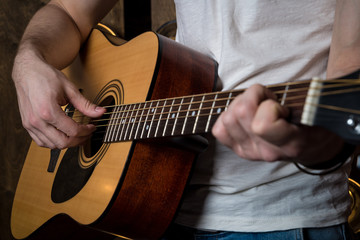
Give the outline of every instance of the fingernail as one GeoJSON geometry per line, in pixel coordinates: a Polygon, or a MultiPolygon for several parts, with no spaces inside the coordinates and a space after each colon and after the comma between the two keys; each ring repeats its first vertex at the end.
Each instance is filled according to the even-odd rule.
{"type": "Polygon", "coordinates": [[[100,112],[104,109],[101,107],[97,106],[95,109],[96,112],[100,112]]]}

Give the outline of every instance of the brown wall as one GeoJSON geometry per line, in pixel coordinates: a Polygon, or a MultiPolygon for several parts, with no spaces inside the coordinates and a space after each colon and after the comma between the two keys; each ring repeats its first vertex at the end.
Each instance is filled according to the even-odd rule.
{"type": "MultiPolygon", "coordinates": [[[[18,109],[15,89],[11,77],[11,70],[13,61],[19,41],[26,25],[35,11],[48,2],[48,0],[34,0],[30,1],[16,0],[0,0],[0,85],[0,95],[1,99],[0,106],[0,202],[0,240],[7,240],[12,239],[9,226],[11,206],[17,182],[30,141],[28,134],[22,127],[18,109]]],[[[155,30],[167,21],[175,19],[175,10],[172,0],[152,0],[151,5],[151,25],[153,30],[155,30]]],[[[125,25],[123,15],[124,4],[122,0],[115,7],[104,20],[103,22],[112,27],[120,36],[124,36],[125,32],[125,25]]]]}

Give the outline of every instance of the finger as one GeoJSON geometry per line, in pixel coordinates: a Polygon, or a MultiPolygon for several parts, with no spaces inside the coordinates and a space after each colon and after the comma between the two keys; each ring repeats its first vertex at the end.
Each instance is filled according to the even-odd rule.
{"type": "Polygon", "coordinates": [[[247,144],[248,139],[252,132],[251,125],[253,121],[255,114],[257,113],[259,104],[265,99],[267,99],[272,96],[267,89],[260,85],[254,85],[242,94],[235,98],[228,108],[228,111],[224,112],[221,117],[220,120],[227,132],[236,143],[243,144],[241,143],[247,144]]]}
{"type": "Polygon", "coordinates": [[[286,107],[282,106],[275,101],[271,100],[266,100],[261,103],[251,125],[252,132],[266,141],[274,145],[281,146],[287,143],[290,139],[294,137],[294,134],[297,129],[296,125],[293,125],[286,121],[287,116],[288,118],[289,112],[286,107]]]}
{"type": "Polygon", "coordinates": [[[66,139],[67,141],[65,134],[60,131],[56,129],[52,126],[45,123],[44,122],[44,126],[39,129],[34,128],[31,130],[29,132],[31,136],[34,140],[40,147],[44,147],[52,149],[63,149],[66,145],[66,139]]]}
{"type": "Polygon", "coordinates": [[[57,108],[55,111],[54,116],[51,121],[48,122],[57,129],[61,131],[67,135],[65,136],[72,137],[81,137],[88,136],[97,129],[96,128],[95,126],[91,124],[84,124],[78,123],[73,119],[68,116],[63,112],[61,108],[57,108]]]}
{"type": "Polygon", "coordinates": [[[69,141],[67,147],[72,147],[79,146],[85,144],[85,143],[89,138],[89,136],[86,136],[82,137],[69,137],[69,141]]]}
{"type": "Polygon", "coordinates": [[[223,122],[222,117],[223,119],[223,114],[219,116],[219,117],[212,128],[212,133],[215,138],[224,145],[229,147],[231,148],[233,144],[234,141],[231,136],[228,132],[223,122]]]}
{"type": "Polygon", "coordinates": [[[212,130],[214,136],[223,144],[231,148],[235,151],[239,152],[243,151],[241,149],[247,147],[244,145],[250,145],[249,140],[250,126],[254,115],[255,115],[259,102],[267,96],[264,93],[264,88],[260,85],[256,85],[251,87],[242,94],[236,97],[231,103],[227,111],[222,113],[216,122],[212,130]]]}
{"type": "Polygon", "coordinates": [[[259,84],[255,84],[249,88],[242,94],[235,98],[233,102],[230,104],[229,108],[235,115],[235,116],[243,127],[249,131],[251,131],[250,127],[254,117],[258,110],[259,105],[264,101],[268,99],[276,99],[276,96],[269,90],[263,86],[259,84]]]}
{"type": "Polygon", "coordinates": [[[40,142],[43,142],[38,146],[47,147],[53,149],[62,149],[77,146],[84,143],[89,137],[89,135],[81,136],[77,137],[70,137],[65,134],[61,130],[57,129],[51,125],[49,124],[45,124],[47,125],[42,128],[42,131],[35,129],[34,130],[36,137],[41,139],[40,142]],[[46,133],[46,135],[45,136],[42,132],[46,133]]]}
{"type": "Polygon", "coordinates": [[[68,82],[66,87],[65,85],[65,93],[70,103],[71,102],[75,108],[85,115],[94,118],[99,117],[106,111],[105,108],[98,106],[97,105],[92,103],[81,94],[75,86],[68,82]]]}
{"type": "Polygon", "coordinates": [[[246,131],[244,129],[236,118],[232,117],[227,117],[227,114],[222,114],[217,121],[214,126],[212,130],[213,134],[218,140],[220,142],[226,146],[230,148],[239,156],[243,158],[250,159],[254,159],[252,160],[258,159],[256,152],[254,155],[254,148],[257,148],[253,143],[253,139],[250,138],[250,134],[246,131]]]}
{"type": "Polygon", "coordinates": [[[83,138],[88,138],[92,133],[95,129],[95,126],[90,124],[84,125],[76,123],[72,118],[68,117],[56,103],[54,107],[43,108],[39,111],[39,116],[28,117],[29,125],[28,129],[32,132],[32,137],[35,137],[36,142],[39,146],[62,149],[73,145],[80,142],[83,142],[83,138]]]}
{"type": "Polygon", "coordinates": [[[241,126],[229,128],[226,127],[226,124],[223,124],[222,116],[220,116],[218,121],[215,124],[212,130],[213,135],[217,138],[217,140],[234,151],[238,156],[247,159],[258,160],[257,152],[254,153],[254,147],[256,148],[249,136],[247,132],[243,130],[241,126]]]}
{"type": "Polygon", "coordinates": [[[45,147],[52,148],[56,146],[54,146],[46,143],[50,142],[45,138],[44,137],[41,133],[41,136],[39,133],[35,133],[35,131],[29,130],[27,130],[29,134],[36,144],[41,147],[45,147]],[[39,138],[38,136],[39,134],[39,138]]]}
{"type": "Polygon", "coordinates": [[[31,105],[29,103],[29,106],[25,109],[28,111],[21,111],[20,113],[22,120],[24,128],[26,129],[31,137],[35,142],[37,145],[41,147],[56,148],[56,147],[50,139],[45,135],[47,127],[48,124],[42,119],[38,116],[31,113],[35,110],[33,110],[31,105]]]}
{"type": "Polygon", "coordinates": [[[231,147],[232,147],[236,144],[242,145],[243,144],[247,144],[249,137],[249,133],[246,129],[247,125],[248,125],[247,122],[251,121],[251,118],[247,115],[252,115],[247,113],[252,110],[248,109],[244,104],[237,105],[239,104],[235,104],[230,108],[229,106],[229,111],[225,112],[222,116],[221,121],[222,124],[226,130],[226,133],[233,142],[232,141],[231,147]]]}

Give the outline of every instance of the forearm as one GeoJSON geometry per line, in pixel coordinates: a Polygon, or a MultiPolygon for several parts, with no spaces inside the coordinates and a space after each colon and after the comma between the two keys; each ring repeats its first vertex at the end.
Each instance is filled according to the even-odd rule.
{"type": "Polygon", "coordinates": [[[93,26],[105,16],[107,12],[111,9],[117,0],[109,0],[105,1],[97,0],[79,0],[75,1],[71,0],[53,0],[37,12],[31,20],[25,31],[19,47],[18,57],[24,54],[33,54],[44,59],[48,63],[59,69],[65,67],[74,59],[78,52],[82,42],[86,39],[93,26]]]}
{"type": "Polygon", "coordinates": [[[357,0],[337,0],[336,9],[330,53],[327,71],[328,78],[340,77],[356,70],[360,68],[360,2],[357,0]]]}
{"type": "Polygon", "coordinates": [[[45,61],[59,69],[65,67],[76,55],[79,49],[82,40],[79,31],[68,15],[60,8],[56,7],[53,5],[47,5],[38,11],[33,17],[25,31],[19,47],[17,60],[27,56],[25,55],[36,55],[41,58],[44,58],[45,61]]]}

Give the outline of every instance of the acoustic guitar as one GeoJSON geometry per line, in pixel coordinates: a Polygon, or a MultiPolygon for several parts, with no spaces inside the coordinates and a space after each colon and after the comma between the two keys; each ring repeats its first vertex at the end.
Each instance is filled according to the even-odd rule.
{"type": "MultiPolygon", "coordinates": [[[[145,33],[122,45],[118,45],[99,30],[94,30],[82,48],[78,57],[64,72],[77,86],[85,97],[98,104],[107,108],[107,112],[99,119],[90,119],[82,115],[70,105],[64,108],[65,113],[76,121],[95,124],[97,129],[87,143],[82,146],[61,150],[41,148],[32,142],[25,161],[18,184],[13,204],[11,219],[11,232],[16,239],[49,239],[45,233],[51,233],[51,239],[66,239],[66,232],[71,227],[88,227],[116,235],[137,239],[159,239],[174,219],[191,172],[197,154],[206,148],[206,140],[199,135],[210,132],[218,115],[225,111],[233,98],[242,93],[243,89],[223,92],[214,92],[217,80],[217,65],[214,60],[164,37],[151,32],[145,33]]],[[[291,109],[290,121],[297,124],[318,125],[330,129],[352,143],[360,143],[360,84],[358,72],[340,79],[328,80],[305,80],[268,86],[277,96],[281,103],[291,109]]]]}

